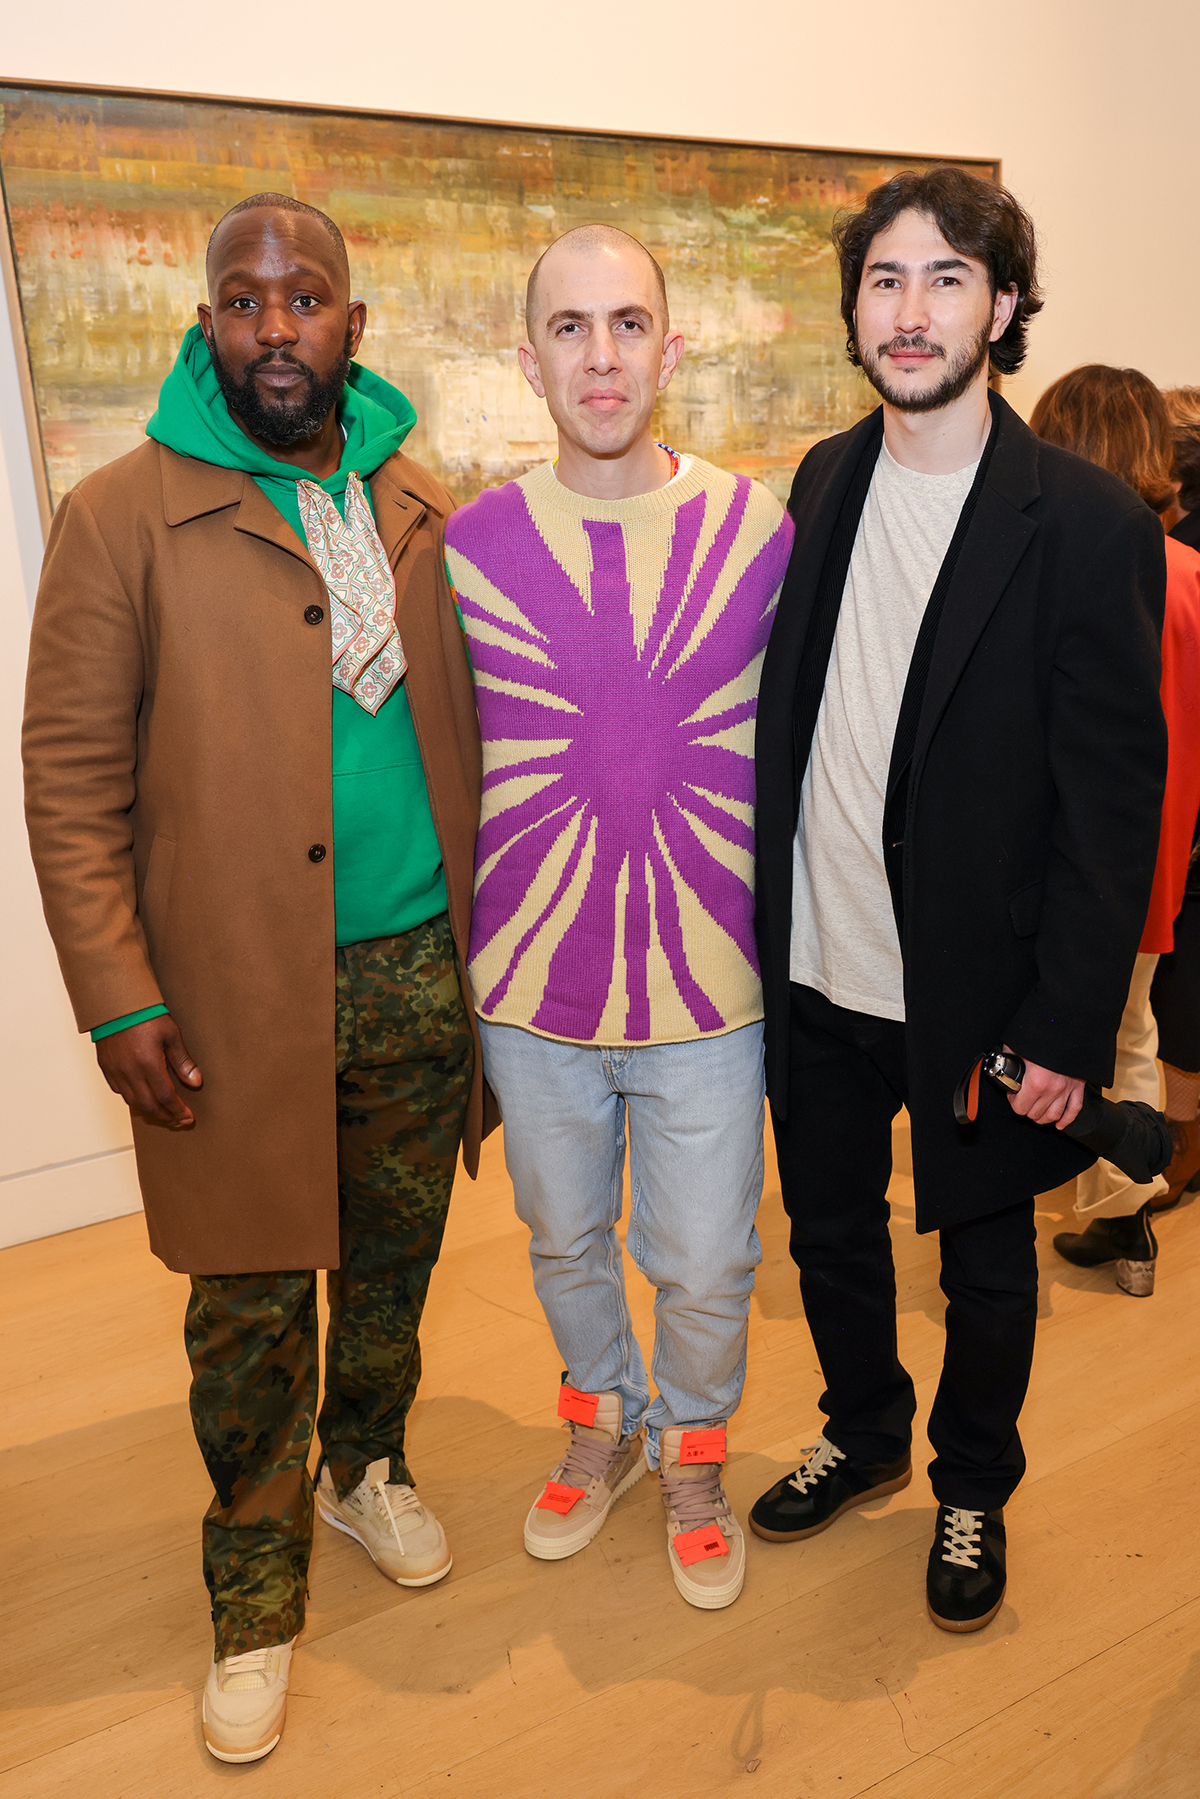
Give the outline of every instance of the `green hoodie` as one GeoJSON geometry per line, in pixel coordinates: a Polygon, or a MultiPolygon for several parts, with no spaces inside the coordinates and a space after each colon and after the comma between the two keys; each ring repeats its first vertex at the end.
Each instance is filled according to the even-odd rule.
{"type": "MultiPolygon", "coordinates": [[[[404,683],[399,683],[374,717],[333,684],[331,669],[335,930],[337,946],[406,932],[448,908],[441,856],[404,683]]],[[[187,332],[175,364],[160,390],[158,408],[146,426],[147,435],[183,456],[248,473],[305,542],[296,489],[298,479],[312,479],[304,471],[275,459],[248,438],[228,412],[201,329],[196,324],[187,332]]],[[[367,369],[353,363],[338,413],[346,438],[338,472],[318,484],[344,516],[347,477],[353,471],[365,482],[401,445],[417,418],[405,395],[367,369]]],[[[96,1029],[94,1039],[166,1010],[155,1006],[96,1029]]]]}

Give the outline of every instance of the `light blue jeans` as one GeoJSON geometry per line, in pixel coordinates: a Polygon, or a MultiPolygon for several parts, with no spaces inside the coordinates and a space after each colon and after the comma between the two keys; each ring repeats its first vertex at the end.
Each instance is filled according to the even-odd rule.
{"type": "Polygon", "coordinates": [[[764,1089],[762,1025],[750,1025],[721,1036],[668,1045],[601,1048],[579,1046],[480,1019],[484,1072],[503,1114],[506,1163],[514,1188],[517,1213],[531,1232],[530,1255],[535,1286],[571,1383],[584,1392],[619,1392],[626,1435],[646,1424],[649,1462],[657,1466],[659,1431],[674,1426],[701,1426],[729,1418],[740,1401],[744,1378],[749,1302],[761,1253],[754,1222],[762,1190],[764,1089]],[[616,1226],[622,1213],[627,1118],[630,1143],[631,1208],[627,1242],[637,1266],[657,1290],[652,1375],[658,1394],[651,1405],[643,1356],[633,1334],[616,1226]]]}

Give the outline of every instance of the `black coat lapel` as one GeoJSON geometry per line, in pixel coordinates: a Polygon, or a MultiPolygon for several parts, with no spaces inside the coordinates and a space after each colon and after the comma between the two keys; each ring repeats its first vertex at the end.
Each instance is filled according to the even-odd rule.
{"type": "Polygon", "coordinates": [[[1037,438],[1002,399],[994,394],[989,397],[1000,429],[992,461],[950,584],[937,633],[920,715],[912,762],[914,771],[919,770],[933,733],[986,624],[1039,526],[1024,510],[1038,497],[1037,438]]]}

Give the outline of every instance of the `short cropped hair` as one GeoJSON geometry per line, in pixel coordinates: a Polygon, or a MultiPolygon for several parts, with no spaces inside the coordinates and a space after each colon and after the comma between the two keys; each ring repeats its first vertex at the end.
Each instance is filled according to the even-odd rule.
{"type": "Polygon", "coordinates": [[[1135,369],[1093,364],[1082,366],[1057,379],[1040,397],[1029,420],[1032,429],[1046,441],[1074,452],[1120,477],[1158,514],[1166,510],[1174,497],[1171,472],[1174,443],[1170,418],[1163,395],[1149,378],[1135,369]]]}
{"type": "Polygon", "coordinates": [[[604,245],[632,244],[646,257],[652,268],[662,308],[664,330],[670,327],[665,278],[661,267],[649,250],[631,234],[619,228],[606,224],[588,224],[571,229],[556,239],[538,259],[528,277],[525,307],[525,325],[527,337],[532,338],[536,293],[541,268],[547,256],[560,245],[570,242],[579,248],[586,249],[604,245]]]}
{"type": "Polygon", "coordinates": [[[1173,479],[1179,482],[1179,503],[1186,513],[1200,508],[1200,387],[1183,387],[1165,391],[1163,396],[1173,430],[1173,479]]]}
{"type": "Polygon", "coordinates": [[[932,220],[948,243],[961,255],[985,264],[993,299],[998,292],[1016,289],[1017,303],[1005,332],[989,347],[992,374],[1011,374],[1020,369],[1025,359],[1028,322],[1044,305],[1037,279],[1037,236],[1030,216],[1007,190],[956,167],[941,164],[924,173],[904,171],[871,191],[860,210],[839,212],[834,221],[832,236],[841,272],[841,314],[847,330],[847,352],[852,365],[861,367],[854,317],[864,267],[872,241],[904,212],[912,210],[932,220]]]}
{"type": "Polygon", "coordinates": [[[332,240],[348,269],[348,258],[344,238],[339,228],[330,217],[316,208],[287,194],[269,191],[252,195],[237,203],[219,220],[208,240],[206,258],[211,255],[213,243],[217,232],[226,221],[241,213],[256,210],[279,210],[306,214],[318,220],[332,240]]]}

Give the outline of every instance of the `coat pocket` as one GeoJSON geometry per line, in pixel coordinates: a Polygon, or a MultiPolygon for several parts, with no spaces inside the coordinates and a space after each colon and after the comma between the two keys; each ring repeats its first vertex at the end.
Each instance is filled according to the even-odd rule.
{"type": "Polygon", "coordinates": [[[153,841],[140,902],[140,910],[144,921],[151,929],[160,928],[165,921],[169,908],[171,881],[176,848],[174,841],[156,835],[153,841]]]}
{"type": "Polygon", "coordinates": [[[1018,890],[1010,897],[1009,904],[1010,917],[1015,934],[1019,937],[1033,936],[1039,927],[1042,908],[1044,883],[1039,880],[1018,890]]]}

